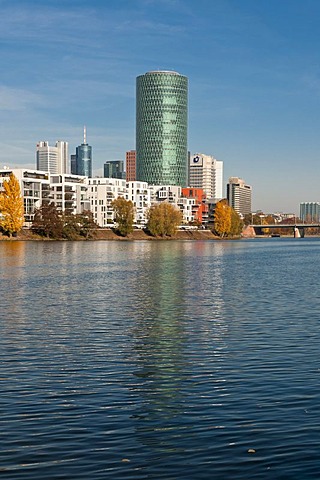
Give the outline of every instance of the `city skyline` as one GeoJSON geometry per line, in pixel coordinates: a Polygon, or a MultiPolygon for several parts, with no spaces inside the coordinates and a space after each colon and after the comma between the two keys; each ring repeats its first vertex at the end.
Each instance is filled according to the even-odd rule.
{"type": "Polygon", "coordinates": [[[244,0],[240,3],[235,0],[199,0],[195,8],[193,0],[92,1],[72,0],[66,4],[59,0],[18,0],[14,2],[1,0],[2,14],[6,20],[1,31],[3,68],[0,82],[1,148],[0,166],[35,168],[35,144],[42,138],[53,144],[58,140],[68,141],[70,154],[81,141],[83,125],[87,127],[93,154],[93,175],[101,175],[105,161],[125,158],[125,152],[135,148],[135,78],[151,70],[175,70],[189,78],[189,98],[188,151],[211,155],[224,162],[224,186],[230,176],[239,176],[253,187],[252,207],[266,212],[278,210],[298,212],[300,202],[319,202],[317,171],[319,152],[320,73],[318,63],[318,48],[320,41],[317,22],[320,6],[316,0],[264,1],[244,0]]]}

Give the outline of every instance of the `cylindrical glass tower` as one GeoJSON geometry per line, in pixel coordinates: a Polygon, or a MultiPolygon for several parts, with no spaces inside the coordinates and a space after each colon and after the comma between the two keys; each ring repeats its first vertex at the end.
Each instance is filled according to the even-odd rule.
{"type": "Polygon", "coordinates": [[[80,146],[76,147],[76,165],[77,175],[81,175],[86,176],[90,178],[92,178],[92,147],[87,144],[81,144],[80,146]]]}
{"type": "Polygon", "coordinates": [[[137,179],[155,185],[179,185],[183,187],[187,185],[187,126],[188,92],[188,78],[175,72],[169,71],[152,71],[137,77],[136,106],[136,157],[137,179]]]}

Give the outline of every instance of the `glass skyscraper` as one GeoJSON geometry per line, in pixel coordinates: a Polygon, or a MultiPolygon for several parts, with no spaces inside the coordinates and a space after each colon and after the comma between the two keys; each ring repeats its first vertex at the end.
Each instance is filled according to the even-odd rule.
{"type": "Polygon", "coordinates": [[[76,152],[75,157],[71,158],[71,173],[73,174],[85,176],[92,178],[92,147],[87,144],[86,137],[86,127],[84,127],[84,139],[83,143],[76,148],[76,152]]]}
{"type": "Polygon", "coordinates": [[[136,104],[136,157],[137,179],[155,185],[178,185],[183,187],[187,185],[187,155],[188,87],[188,78],[172,71],[152,71],[137,77],[136,104]]]}

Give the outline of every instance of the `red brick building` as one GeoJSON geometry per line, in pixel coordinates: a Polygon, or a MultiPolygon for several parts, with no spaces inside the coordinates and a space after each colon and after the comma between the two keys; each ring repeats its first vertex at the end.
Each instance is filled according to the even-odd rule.
{"type": "Polygon", "coordinates": [[[127,182],[132,181],[136,181],[136,150],[126,151],[126,180],[127,182]]]}
{"type": "Polygon", "coordinates": [[[182,196],[186,198],[194,198],[195,200],[194,210],[193,215],[196,221],[203,223],[207,219],[208,215],[208,206],[205,202],[206,196],[203,190],[204,189],[191,187],[182,188],[182,196]]]}

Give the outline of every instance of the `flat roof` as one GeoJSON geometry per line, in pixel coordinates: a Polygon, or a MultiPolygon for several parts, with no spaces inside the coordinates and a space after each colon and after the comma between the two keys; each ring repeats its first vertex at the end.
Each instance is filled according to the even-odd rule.
{"type": "Polygon", "coordinates": [[[152,70],[154,71],[150,71],[145,74],[160,74],[164,73],[176,75],[181,75],[178,72],[169,70],[152,70]]]}

